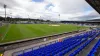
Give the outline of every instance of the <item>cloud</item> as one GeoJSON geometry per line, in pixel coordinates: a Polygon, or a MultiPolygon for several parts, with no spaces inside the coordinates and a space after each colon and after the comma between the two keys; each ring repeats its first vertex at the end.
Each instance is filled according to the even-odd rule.
{"type": "Polygon", "coordinates": [[[48,19],[53,20],[84,20],[98,18],[100,17],[98,13],[93,9],[92,8],[85,0],[0,0],[0,16],[4,16],[4,10],[3,5],[6,4],[7,6],[7,14],[8,16],[13,15],[11,16],[16,17],[27,18],[29,14],[29,16],[30,18],[35,19],[40,18],[38,19],[43,19],[48,20],[48,19]],[[61,14],[60,19],[58,15],[60,14],[60,16],[61,14]],[[41,15],[41,18],[40,17],[41,15]]]}
{"type": "Polygon", "coordinates": [[[96,19],[100,19],[100,15],[94,10],[90,11],[86,12],[87,13],[79,17],[75,17],[77,18],[81,18],[81,20],[87,20],[96,19]]]}
{"type": "Polygon", "coordinates": [[[11,8],[17,6],[19,4],[14,0],[0,0],[0,7],[3,8],[4,4],[8,5],[7,8],[11,8]]]}
{"type": "Polygon", "coordinates": [[[100,17],[100,16],[88,3],[84,0],[45,0],[53,4],[54,6],[53,8],[52,6],[52,11],[55,12],[59,12],[57,13],[62,14],[61,17],[60,21],[61,20],[84,20],[96,18],[100,17]]]}

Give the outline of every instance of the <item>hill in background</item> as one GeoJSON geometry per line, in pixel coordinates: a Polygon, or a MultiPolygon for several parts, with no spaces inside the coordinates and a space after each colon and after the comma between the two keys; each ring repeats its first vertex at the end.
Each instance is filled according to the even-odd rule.
{"type": "Polygon", "coordinates": [[[100,19],[93,19],[91,20],[86,20],[89,21],[100,21],[100,19]]]}

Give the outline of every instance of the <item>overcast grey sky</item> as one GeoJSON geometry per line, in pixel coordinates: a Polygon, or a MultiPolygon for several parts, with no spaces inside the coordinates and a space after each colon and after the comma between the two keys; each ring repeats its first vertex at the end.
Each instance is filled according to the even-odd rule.
{"type": "Polygon", "coordinates": [[[8,16],[11,16],[10,13],[12,13],[12,18],[13,17],[15,17],[28,18],[28,14],[30,18],[36,18],[34,19],[40,18],[41,15],[41,18],[48,20],[48,19],[52,20],[74,20],[72,21],[77,20],[83,20],[96,19],[100,18],[100,16],[88,3],[84,0],[0,0],[0,16],[4,16],[4,10],[3,5],[6,4],[7,6],[7,12],[8,16]],[[58,14],[59,15],[60,13],[60,19],[59,18],[58,14]]]}

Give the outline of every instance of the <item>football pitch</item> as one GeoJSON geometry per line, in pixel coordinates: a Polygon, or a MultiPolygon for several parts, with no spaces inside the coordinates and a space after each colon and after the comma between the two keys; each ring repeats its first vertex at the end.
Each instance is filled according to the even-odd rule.
{"type": "Polygon", "coordinates": [[[68,24],[10,24],[9,26],[3,25],[5,26],[0,27],[0,43],[3,43],[13,41],[25,39],[31,38],[35,38],[39,37],[44,36],[55,34],[66,32],[73,31],[81,29],[84,29],[88,27],[74,25],[68,24]]]}

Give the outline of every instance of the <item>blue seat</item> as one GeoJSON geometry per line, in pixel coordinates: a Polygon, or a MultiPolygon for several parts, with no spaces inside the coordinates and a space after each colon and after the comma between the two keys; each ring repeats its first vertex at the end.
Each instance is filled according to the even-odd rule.
{"type": "Polygon", "coordinates": [[[88,56],[95,56],[94,53],[98,51],[97,50],[98,46],[100,46],[100,38],[98,41],[89,53],[88,56]]]}
{"type": "MultiPolygon", "coordinates": [[[[70,55],[70,56],[74,56],[77,55],[81,50],[82,52],[82,48],[83,49],[94,39],[95,39],[96,36],[98,36],[96,34],[96,33],[97,32],[93,30],[91,31],[87,31],[89,32],[82,33],[78,35],[73,36],[68,38],[65,38],[62,42],[58,42],[42,47],[38,48],[38,49],[27,52],[26,52],[22,54],[18,54],[18,56],[22,56],[20,55],[25,56],[55,56],[55,55],[59,56],[63,56],[67,53],[72,50],[76,47],[83,43],[83,42],[87,41],[84,45],[80,46],[80,48],[79,48],[71,54],[70,55]],[[92,38],[90,39],[89,41],[88,38],[90,37],[91,37],[92,38]],[[95,35],[95,36],[92,35],[95,35]],[[92,37],[91,36],[92,36],[93,36],[92,37]]],[[[94,52],[93,50],[91,53],[94,52]]],[[[99,46],[95,47],[98,48],[98,47],[99,46]]],[[[96,50],[95,49],[95,51],[96,51],[96,50]]]]}

